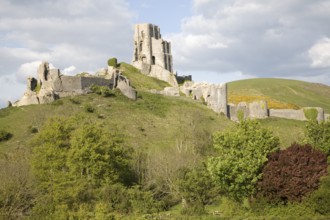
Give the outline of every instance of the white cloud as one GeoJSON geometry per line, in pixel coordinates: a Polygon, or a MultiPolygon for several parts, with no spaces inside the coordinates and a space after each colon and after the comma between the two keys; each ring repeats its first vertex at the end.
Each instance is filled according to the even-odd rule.
{"type": "MultiPolygon", "coordinates": [[[[193,71],[215,72],[219,74],[238,72],[259,77],[280,77],[318,79],[330,85],[330,75],[324,77],[325,70],[330,73],[328,40],[314,45],[320,38],[325,37],[330,38],[330,31],[328,22],[330,18],[330,0],[301,1],[293,0],[284,1],[272,0],[267,1],[259,0],[193,0],[194,14],[190,17],[185,18],[182,22],[181,32],[169,34],[168,37],[172,43],[174,67],[185,74],[189,74],[193,71]],[[313,63],[312,68],[310,64],[311,58],[313,63]],[[322,70],[318,68],[328,68],[322,70]]],[[[211,76],[205,73],[205,77],[211,76]]]]}
{"type": "Polygon", "coordinates": [[[76,68],[75,66],[70,66],[68,67],[63,70],[63,74],[68,75],[74,75],[75,72],[73,72],[77,69],[76,68]]]}
{"type": "Polygon", "coordinates": [[[16,80],[19,82],[24,83],[22,84],[26,83],[26,79],[29,77],[33,77],[36,78],[37,76],[37,70],[42,61],[32,61],[34,62],[30,62],[22,64],[18,69],[16,73],[16,80]]]}
{"type": "MultiPolygon", "coordinates": [[[[13,75],[22,85],[17,88],[19,94],[23,94],[26,82],[25,77],[35,72],[31,70],[36,67],[36,61],[41,60],[50,62],[66,72],[95,70],[101,66],[106,66],[106,62],[109,57],[116,57],[121,61],[129,62],[131,58],[132,39],[133,29],[131,21],[133,16],[129,8],[127,0],[55,0],[49,1],[29,0],[0,0],[0,77],[9,75],[13,75]],[[75,71],[71,66],[76,67],[75,71]]],[[[1,83],[0,90],[0,99],[4,97],[7,90],[1,83]]]]}
{"type": "Polygon", "coordinates": [[[316,68],[321,67],[330,67],[330,39],[328,38],[324,38],[318,42],[314,45],[313,45],[309,51],[309,55],[312,61],[311,66],[316,68]]]}

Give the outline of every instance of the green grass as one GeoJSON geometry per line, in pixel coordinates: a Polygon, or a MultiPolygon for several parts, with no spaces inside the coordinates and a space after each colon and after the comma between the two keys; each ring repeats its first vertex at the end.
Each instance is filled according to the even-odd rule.
{"type": "Polygon", "coordinates": [[[301,81],[282,79],[259,78],[257,79],[252,79],[236,81],[228,83],[228,90],[229,94],[240,94],[256,96],[267,96],[272,98],[280,102],[288,103],[296,105],[300,107],[320,107],[324,108],[325,112],[330,113],[330,87],[325,85],[314,83],[310,83],[301,81]]]}
{"type": "Polygon", "coordinates": [[[63,104],[59,105],[46,104],[7,108],[0,110],[0,129],[3,129],[13,134],[11,139],[4,142],[0,142],[0,152],[12,148],[22,146],[26,146],[29,139],[35,135],[31,131],[31,127],[41,129],[43,124],[47,118],[54,116],[77,116],[85,118],[87,120],[103,122],[109,130],[115,128],[124,133],[128,144],[134,147],[148,149],[162,148],[176,144],[176,140],[184,135],[182,133],[192,133],[194,129],[198,131],[207,130],[212,133],[217,130],[221,130],[228,127],[232,126],[233,122],[209,109],[205,106],[188,98],[178,97],[170,97],[144,92],[139,92],[140,98],[136,101],[132,101],[119,94],[115,97],[104,97],[94,94],[79,96],[75,97],[73,103],[72,98],[62,98],[63,104]],[[86,112],[85,105],[93,106],[94,112],[86,112]]]}
{"type": "Polygon", "coordinates": [[[169,87],[171,85],[166,82],[152,77],[149,77],[141,73],[140,70],[129,64],[123,62],[121,63],[120,64],[120,71],[122,71],[123,75],[124,75],[129,78],[130,81],[132,86],[138,90],[143,90],[145,91],[153,89],[159,90],[163,90],[165,87],[169,87]]]}

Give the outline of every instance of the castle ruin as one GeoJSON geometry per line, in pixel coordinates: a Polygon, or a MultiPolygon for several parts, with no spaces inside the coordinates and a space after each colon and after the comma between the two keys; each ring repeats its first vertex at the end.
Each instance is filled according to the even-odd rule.
{"type": "Polygon", "coordinates": [[[162,39],[159,27],[155,25],[147,23],[142,24],[136,24],[134,32],[134,46],[133,59],[132,64],[137,68],[144,74],[154,77],[167,82],[172,86],[177,87],[178,85],[176,78],[173,72],[173,60],[171,52],[171,43],[162,39]]]}
{"type": "MultiPolygon", "coordinates": [[[[180,96],[180,92],[195,100],[200,100],[215,112],[223,114],[231,120],[237,121],[241,118],[253,118],[262,119],[270,117],[277,117],[298,120],[307,120],[305,113],[307,108],[303,108],[298,110],[286,109],[269,109],[266,101],[258,101],[250,103],[246,103],[232,104],[227,102],[227,83],[221,84],[196,83],[192,81],[191,75],[187,76],[178,76],[173,73],[173,58],[171,52],[171,43],[162,39],[159,26],[151,24],[145,23],[135,25],[134,38],[134,47],[132,64],[144,74],[168,82],[172,87],[167,87],[162,91],[152,90],[149,92],[172,96],[180,96]]],[[[15,106],[49,103],[59,98],[89,93],[91,85],[107,86],[112,89],[117,88],[127,97],[134,100],[137,98],[136,90],[130,86],[129,79],[122,75],[117,68],[109,66],[95,75],[79,76],[65,76],[61,74],[59,69],[50,69],[48,62],[44,62],[39,66],[38,73],[38,79],[32,78],[28,78],[28,82],[27,89],[22,98],[12,105],[15,106]]],[[[322,108],[313,107],[317,112],[317,120],[321,121],[329,118],[330,114],[325,114],[322,108]]]]}

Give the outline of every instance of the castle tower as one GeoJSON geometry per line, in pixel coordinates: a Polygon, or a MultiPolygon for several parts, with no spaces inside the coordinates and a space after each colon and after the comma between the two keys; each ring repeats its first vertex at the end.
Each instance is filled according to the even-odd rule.
{"type": "Polygon", "coordinates": [[[161,67],[169,72],[173,73],[173,64],[171,52],[171,44],[161,38],[160,29],[158,26],[147,23],[142,24],[135,24],[134,40],[133,65],[139,69],[146,74],[151,71],[151,66],[155,65],[161,67]]]}

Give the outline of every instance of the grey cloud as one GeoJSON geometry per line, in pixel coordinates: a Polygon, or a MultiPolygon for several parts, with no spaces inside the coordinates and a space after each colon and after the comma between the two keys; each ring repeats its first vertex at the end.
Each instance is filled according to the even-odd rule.
{"type": "MultiPolygon", "coordinates": [[[[173,45],[174,59],[177,68],[184,71],[201,70],[223,73],[238,71],[247,74],[255,75],[261,77],[307,77],[322,78],[326,72],[330,73],[330,69],[311,67],[312,60],[307,52],[324,37],[330,37],[330,31],[328,22],[330,18],[330,0],[300,1],[293,0],[283,1],[271,0],[267,1],[257,0],[249,0],[243,1],[239,0],[229,1],[201,0],[194,0],[195,14],[182,22],[182,33],[169,35],[173,45]],[[208,36],[208,43],[201,39],[198,43],[188,39],[201,37],[208,36]],[[206,46],[211,44],[226,45],[226,47],[213,48],[206,46]]],[[[326,80],[330,85],[330,76],[326,80]]]]}
{"type": "MultiPolygon", "coordinates": [[[[22,72],[18,73],[22,64],[43,60],[49,61],[62,70],[70,66],[75,66],[77,72],[84,71],[94,71],[99,68],[106,66],[106,62],[109,57],[115,56],[121,61],[130,62],[132,46],[131,44],[133,31],[132,22],[132,14],[129,8],[126,0],[86,0],[82,1],[78,0],[47,0],[43,1],[37,0],[1,0],[0,6],[0,77],[6,75],[18,76],[19,82],[22,82],[21,76],[25,76],[22,72]]],[[[0,89],[0,98],[4,98],[5,86],[1,84],[0,89]]],[[[18,88],[20,94],[24,93],[23,85],[18,88]]],[[[2,79],[1,83],[5,83],[2,79]]]]}

